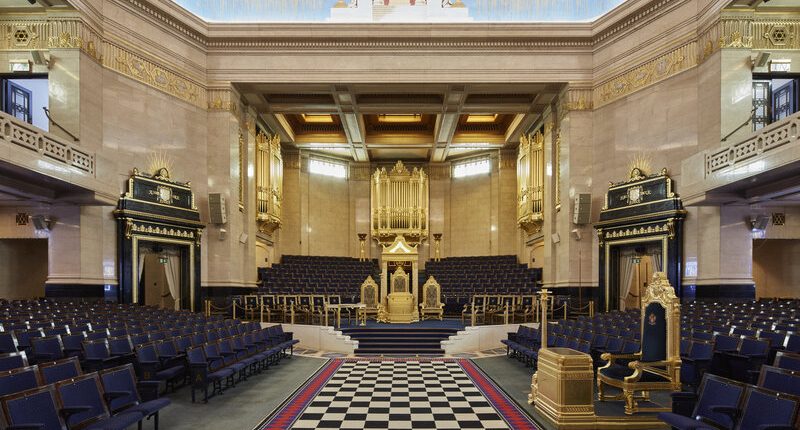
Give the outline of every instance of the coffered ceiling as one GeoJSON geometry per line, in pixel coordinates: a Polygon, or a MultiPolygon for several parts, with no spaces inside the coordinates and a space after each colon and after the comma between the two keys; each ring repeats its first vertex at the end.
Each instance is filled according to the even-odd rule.
{"type": "Polygon", "coordinates": [[[249,106],[253,107],[268,126],[279,134],[283,144],[348,158],[359,161],[399,159],[428,160],[438,162],[451,158],[488,150],[516,146],[521,134],[534,125],[562,88],[561,84],[425,84],[421,85],[329,84],[238,84],[237,88],[249,106]]]}

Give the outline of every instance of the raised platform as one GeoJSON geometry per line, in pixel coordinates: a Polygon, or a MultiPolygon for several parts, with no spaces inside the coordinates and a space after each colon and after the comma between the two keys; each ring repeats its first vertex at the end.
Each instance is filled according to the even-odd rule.
{"type": "Polygon", "coordinates": [[[417,323],[403,324],[383,324],[371,322],[365,327],[346,328],[342,330],[343,334],[358,341],[358,347],[355,351],[355,355],[424,356],[440,356],[445,354],[440,341],[448,339],[462,329],[463,325],[459,321],[451,320],[443,321],[425,321],[417,323]]]}

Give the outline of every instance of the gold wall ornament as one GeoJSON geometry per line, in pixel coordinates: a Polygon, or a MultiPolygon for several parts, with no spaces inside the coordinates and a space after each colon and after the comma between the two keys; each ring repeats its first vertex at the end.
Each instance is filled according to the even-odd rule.
{"type": "Polygon", "coordinates": [[[126,49],[111,43],[104,43],[103,65],[108,68],[161,91],[176,97],[193,105],[206,109],[207,105],[205,88],[195,82],[126,49]]]}
{"type": "Polygon", "coordinates": [[[270,235],[282,225],[283,169],[284,168],[280,145],[280,139],[278,135],[270,135],[259,131],[256,135],[256,217],[259,231],[270,235]]]}
{"type": "MultiPolygon", "coordinates": [[[[147,171],[157,179],[168,181],[171,181],[170,177],[173,170],[174,163],[172,157],[164,150],[156,150],[148,154],[146,160],[148,166],[147,171]]],[[[134,175],[138,175],[138,169],[135,169],[134,175]]]]}
{"type": "Polygon", "coordinates": [[[238,193],[238,204],[240,212],[244,212],[245,204],[245,185],[247,173],[246,164],[246,159],[245,155],[246,151],[246,145],[243,130],[240,128],[238,132],[238,162],[239,170],[238,193]]]}
{"type": "Polygon", "coordinates": [[[517,181],[518,185],[517,194],[517,224],[529,235],[539,233],[543,226],[544,176],[545,172],[544,159],[544,136],[540,130],[520,138],[520,142],[517,163],[517,181]]]}
{"type": "Polygon", "coordinates": [[[618,76],[606,81],[595,88],[593,92],[593,99],[597,108],[609,103],[675,75],[697,65],[698,61],[696,42],[690,42],[618,76]]]}
{"type": "Polygon", "coordinates": [[[398,237],[402,237],[410,243],[417,244],[428,238],[429,183],[428,178],[423,169],[414,167],[410,172],[400,160],[394,165],[388,172],[385,167],[377,168],[372,176],[371,185],[371,227],[372,237],[382,244],[390,244],[398,237]]]}
{"type": "Polygon", "coordinates": [[[555,199],[555,205],[557,209],[560,209],[561,201],[561,183],[562,179],[561,160],[561,154],[562,136],[560,128],[556,134],[554,148],[554,154],[553,161],[555,173],[554,177],[555,199]]]}
{"type": "Polygon", "coordinates": [[[753,39],[753,49],[788,50],[795,50],[800,49],[800,19],[770,19],[756,18],[752,24],[753,28],[752,33],[759,36],[753,39]]]}

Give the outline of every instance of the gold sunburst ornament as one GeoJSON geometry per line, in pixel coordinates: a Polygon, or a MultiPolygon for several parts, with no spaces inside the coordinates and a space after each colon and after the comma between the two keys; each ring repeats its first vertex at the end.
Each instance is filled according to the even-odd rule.
{"type": "Polygon", "coordinates": [[[147,158],[148,168],[148,172],[151,172],[155,176],[169,181],[173,166],[173,160],[165,151],[158,151],[150,153],[147,158]]]}
{"type": "Polygon", "coordinates": [[[650,173],[651,169],[651,163],[650,159],[645,153],[639,153],[630,158],[629,169],[630,174],[629,181],[639,180],[644,178],[650,173]]]}

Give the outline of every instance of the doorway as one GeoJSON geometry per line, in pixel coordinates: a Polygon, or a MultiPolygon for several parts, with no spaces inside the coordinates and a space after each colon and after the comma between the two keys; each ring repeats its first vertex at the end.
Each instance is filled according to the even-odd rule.
{"type": "Polygon", "coordinates": [[[640,303],[641,297],[654,273],[662,270],[663,258],[663,248],[660,242],[628,245],[620,247],[618,251],[616,285],[614,298],[620,310],[633,309],[640,309],[640,303]]]}
{"type": "Polygon", "coordinates": [[[753,276],[757,298],[795,298],[800,297],[800,268],[796,263],[800,257],[800,239],[753,239],[753,276]]]}
{"type": "Polygon", "coordinates": [[[138,266],[139,276],[139,289],[140,293],[139,302],[149,306],[174,310],[186,309],[190,308],[190,288],[187,274],[188,266],[188,257],[183,246],[172,244],[165,244],[154,242],[141,242],[139,246],[139,262],[138,266]]]}
{"type": "Polygon", "coordinates": [[[0,239],[0,259],[3,263],[0,267],[0,297],[8,299],[26,299],[44,297],[45,291],[44,287],[48,274],[48,239],[0,239]]]}

